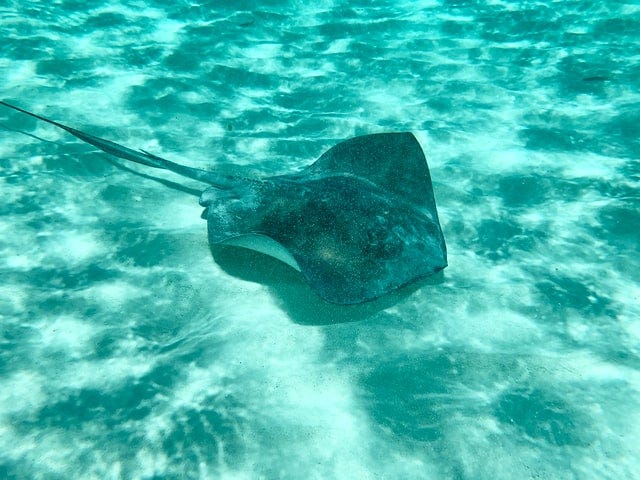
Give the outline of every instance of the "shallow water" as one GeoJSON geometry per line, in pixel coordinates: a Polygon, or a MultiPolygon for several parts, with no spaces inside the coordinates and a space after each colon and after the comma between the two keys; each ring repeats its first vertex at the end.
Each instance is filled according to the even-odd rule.
{"type": "Polygon", "coordinates": [[[83,1],[15,2],[0,7],[0,98],[92,133],[190,165],[228,173],[277,174],[304,167],[334,143],[358,134],[412,130],[426,150],[450,261],[441,282],[425,282],[361,307],[337,307],[318,300],[294,271],[276,261],[235,249],[210,251],[197,197],[113,166],[103,154],[56,129],[2,108],[0,112],[0,324],[0,478],[39,479],[259,478],[414,479],[640,479],[640,195],[640,7],[630,2],[374,2],[260,2],[128,2],[83,1]]]}

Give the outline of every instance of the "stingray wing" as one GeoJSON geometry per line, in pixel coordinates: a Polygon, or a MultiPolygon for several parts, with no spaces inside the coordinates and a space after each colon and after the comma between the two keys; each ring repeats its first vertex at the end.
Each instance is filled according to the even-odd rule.
{"type": "Polygon", "coordinates": [[[310,174],[351,174],[372,182],[385,191],[392,192],[419,207],[426,207],[437,215],[430,173],[422,148],[413,134],[409,132],[385,133],[360,136],[342,142],[329,149],[314,163],[303,172],[310,174]]]}

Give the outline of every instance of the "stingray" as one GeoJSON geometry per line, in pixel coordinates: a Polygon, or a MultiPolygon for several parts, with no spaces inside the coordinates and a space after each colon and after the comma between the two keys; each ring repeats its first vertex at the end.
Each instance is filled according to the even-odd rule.
{"type": "Polygon", "coordinates": [[[276,258],[296,269],[315,292],[326,301],[338,304],[357,304],[375,299],[408,284],[435,274],[447,266],[446,247],[437,212],[429,169],[423,152],[414,135],[408,132],[370,134],[349,139],[333,146],[310,165],[296,173],[260,178],[246,178],[219,174],[174,163],[143,150],[137,151],[70,127],[1,101],[3,105],[53,125],[113,156],[155,168],[168,170],[209,185],[201,194],[199,204],[205,208],[202,217],[207,220],[208,240],[211,245],[224,244],[251,249],[276,258]]]}

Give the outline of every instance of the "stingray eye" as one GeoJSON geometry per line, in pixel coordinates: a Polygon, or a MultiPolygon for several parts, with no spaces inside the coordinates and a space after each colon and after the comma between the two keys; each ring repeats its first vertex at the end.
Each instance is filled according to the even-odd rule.
{"type": "Polygon", "coordinates": [[[199,202],[200,206],[207,207],[216,200],[218,190],[213,187],[209,187],[200,195],[199,202]]]}

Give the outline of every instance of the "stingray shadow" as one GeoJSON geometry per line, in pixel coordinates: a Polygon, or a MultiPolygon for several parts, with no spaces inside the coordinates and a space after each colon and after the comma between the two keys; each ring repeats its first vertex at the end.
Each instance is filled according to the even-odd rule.
{"type": "Polygon", "coordinates": [[[210,250],[215,261],[225,273],[237,278],[266,286],[277,299],[281,307],[293,322],[300,325],[318,326],[363,321],[384,310],[404,301],[420,288],[441,283],[445,280],[442,271],[434,275],[412,283],[369,302],[353,305],[342,305],[330,303],[320,298],[302,278],[301,274],[288,265],[272,257],[248,249],[224,245],[210,245],[210,250]]]}

